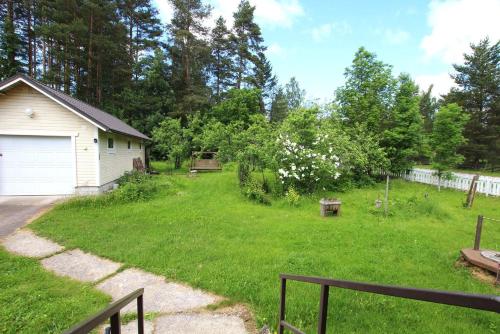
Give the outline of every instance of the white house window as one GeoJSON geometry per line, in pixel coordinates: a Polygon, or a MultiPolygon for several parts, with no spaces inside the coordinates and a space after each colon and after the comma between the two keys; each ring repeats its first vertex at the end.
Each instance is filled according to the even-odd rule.
{"type": "Polygon", "coordinates": [[[128,147],[129,151],[131,148],[131,141],[128,141],[128,145],[127,143],[128,147]]]}
{"type": "Polygon", "coordinates": [[[139,149],[142,149],[142,143],[139,143],[139,149]]]}
{"type": "Polygon", "coordinates": [[[107,149],[108,153],[115,153],[116,151],[114,140],[114,138],[108,137],[107,142],[107,149]]]}

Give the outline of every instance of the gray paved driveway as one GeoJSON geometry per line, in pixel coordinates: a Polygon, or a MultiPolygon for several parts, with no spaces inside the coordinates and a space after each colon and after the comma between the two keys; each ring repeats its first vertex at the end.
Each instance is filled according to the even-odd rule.
{"type": "Polygon", "coordinates": [[[61,198],[60,196],[0,196],[0,239],[12,233],[17,229],[27,224],[28,220],[45,209],[48,208],[61,198]]]}

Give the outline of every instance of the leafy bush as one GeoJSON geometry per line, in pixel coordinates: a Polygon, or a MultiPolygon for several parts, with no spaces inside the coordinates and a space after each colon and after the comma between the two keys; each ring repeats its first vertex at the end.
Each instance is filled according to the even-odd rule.
{"type": "Polygon", "coordinates": [[[264,204],[269,205],[271,204],[271,202],[268,195],[264,190],[262,184],[256,180],[252,178],[249,178],[245,185],[244,185],[242,189],[242,193],[248,198],[251,200],[264,204]]]}
{"type": "Polygon", "coordinates": [[[142,201],[150,198],[157,192],[158,188],[156,183],[152,181],[137,183],[132,182],[126,183],[121,186],[116,190],[109,194],[116,202],[131,202],[142,201]]]}
{"type": "Polygon", "coordinates": [[[120,186],[124,185],[128,183],[133,183],[137,184],[144,183],[150,180],[151,180],[151,175],[141,172],[137,171],[133,171],[127,172],[117,180],[117,182],[120,186]]]}
{"type": "Polygon", "coordinates": [[[248,164],[244,163],[240,163],[238,166],[238,175],[239,183],[240,187],[244,187],[250,178],[250,168],[248,164]]]}
{"type": "MultiPolygon", "coordinates": [[[[118,179],[119,188],[111,192],[100,195],[82,196],[76,197],[62,204],[63,207],[77,207],[86,208],[90,207],[95,208],[103,207],[114,204],[142,201],[152,198],[156,194],[160,188],[159,184],[151,176],[140,172],[134,171],[132,172],[128,172],[118,179]]],[[[163,188],[167,184],[162,184],[163,188]]]]}
{"type": "Polygon", "coordinates": [[[285,198],[287,202],[290,206],[298,206],[300,199],[300,194],[292,187],[290,187],[286,193],[285,196],[285,198]]]}

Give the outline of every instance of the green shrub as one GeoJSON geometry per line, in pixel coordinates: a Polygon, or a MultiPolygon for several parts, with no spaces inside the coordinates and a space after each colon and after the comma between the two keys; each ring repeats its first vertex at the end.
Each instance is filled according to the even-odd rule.
{"type": "Polygon", "coordinates": [[[250,178],[242,188],[242,191],[245,196],[251,200],[264,204],[269,205],[271,204],[269,197],[264,190],[261,183],[260,183],[254,179],[250,178]]]}
{"type": "MultiPolygon", "coordinates": [[[[152,176],[140,172],[134,171],[132,172],[128,172],[118,179],[117,182],[120,186],[116,190],[100,195],[82,196],[76,197],[62,204],[62,207],[67,207],[76,208],[74,207],[86,208],[90,207],[95,208],[104,207],[113,204],[143,201],[152,198],[158,191],[160,187],[156,180],[152,179],[152,176]]],[[[162,184],[162,187],[167,185],[162,184]]]]}
{"type": "Polygon", "coordinates": [[[136,183],[132,182],[126,183],[121,186],[116,190],[109,194],[108,196],[112,197],[116,202],[129,202],[142,201],[151,198],[155,194],[157,190],[157,186],[155,182],[150,181],[148,182],[136,183]]]}
{"type": "Polygon", "coordinates": [[[244,163],[240,163],[238,166],[238,175],[239,183],[240,187],[244,187],[248,182],[249,181],[251,176],[250,167],[248,164],[244,163]]]}
{"type": "Polygon", "coordinates": [[[117,182],[120,186],[124,185],[128,183],[133,183],[137,184],[144,183],[150,180],[151,180],[151,175],[147,174],[143,172],[135,171],[136,170],[129,172],[125,172],[125,174],[118,179],[117,182]]]}
{"type": "Polygon", "coordinates": [[[287,202],[290,206],[298,206],[300,199],[300,194],[293,188],[295,187],[290,187],[286,193],[285,196],[285,198],[287,202]]]}

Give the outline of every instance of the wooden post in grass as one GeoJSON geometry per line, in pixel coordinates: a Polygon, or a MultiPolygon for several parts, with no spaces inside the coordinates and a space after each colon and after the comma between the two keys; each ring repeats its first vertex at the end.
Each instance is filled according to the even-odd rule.
{"type": "Polygon", "coordinates": [[[388,205],[389,187],[389,182],[390,178],[389,174],[387,174],[386,179],[385,200],[384,211],[386,217],[388,214],[388,205]]]}
{"type": "Polygon", "coordinates": [[[474,250],[480,250],[480,245],[482,229],[483,219],[484,217],[481,215],[479,215],[477,220],[476,231],[474,246],[474,250]]]}
{"type": "Polygon", "coordinates": [[[479,175],[475,175],[472,180],[471,183],[467,197],[466,202],[466,206],[467,208],[471,208],[474,200],[477,189],[477,183],[479,179],[479,175]]]}

